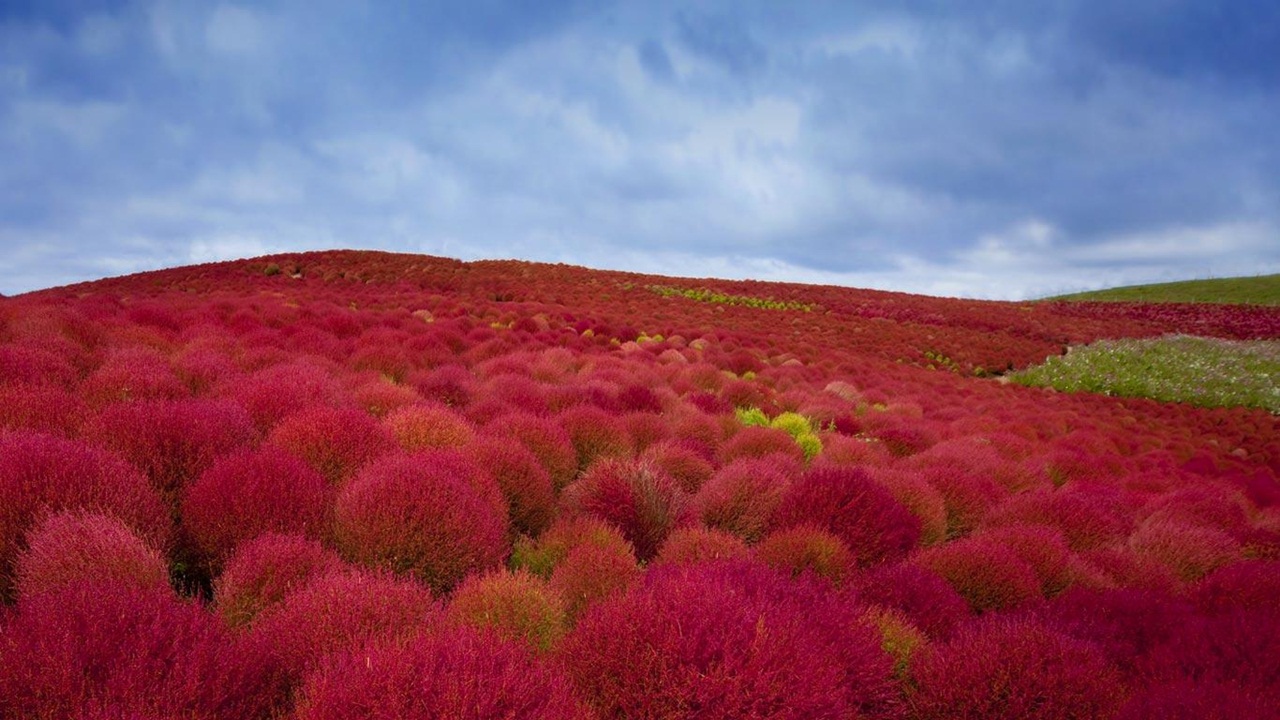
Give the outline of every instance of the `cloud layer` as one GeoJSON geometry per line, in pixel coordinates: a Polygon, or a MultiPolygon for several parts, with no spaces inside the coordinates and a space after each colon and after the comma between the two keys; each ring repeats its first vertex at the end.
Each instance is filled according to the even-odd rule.
{"type": "Polygon", "coordinates": [[[6,3],[0,11],[0,290],[10,293],[143,269],[282,251],[342,247],[375,248],[473,258],[511,257],[663,273],[823,282],[973,297],[1020,298],[1111,284],[1280,271],[1280,65],[1271,60],[1280,42],[1280,6],[1259,0],[1218,5],[1183,1],[1033,3],[807,3],[543,3],[291,2],[236,4],[86,1],[6,3]]]}

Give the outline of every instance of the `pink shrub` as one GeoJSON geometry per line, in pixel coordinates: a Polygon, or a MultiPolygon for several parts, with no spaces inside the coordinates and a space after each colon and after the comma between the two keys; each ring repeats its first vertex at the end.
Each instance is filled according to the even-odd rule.
{"type": "Polygon", "coordinates": [[[0,430],[27,430],[49,434],[69,436],[77,430],[88,412],[85,402],[70,391],[56,387],[0,386],[0,430]]]}
{"type": "Polygon", "coordinates": [[[720,468],[699,490],[693,501],[693,511],[706,526],[734,533],[749,543],[757,541],[766,531],[769,521],[791,484],[793,478],[801,473],[801,464],[790,455],[776,455],[762,458],[746,458],[734,461],[720,468]]]}
{"type": "Polygon", "coordinates": [[[1128,587],[1157,590],[1163,592],[1174,592],[1179,583],[1178,579],[1166,565],[1151,557],[1138,554],[1123,546],[1080,552],[1080,561],[1085,564],[1085,569],[1091,569],[1100,573],[1109,580],[1108,586],[1128,587]]]}
{"type": "Polygon", "coordinates": [[[903,471],[893,467],[873,468],[866,469],[873,479],[886,488],[893,497],[919,519],[921,528],[920,544],[924,546],[934,545],[945,540],[949,531],[947,508],[944,498],[934,487],[917,473],[910,471],[903,471]]]}
{"type": "Polygon", "coordinates": [[[455,589],[446,611],[446,620],[452,623],[491,630],[507,639],[521,642],[538,651],[549,651],[565,632],[567,625],[565,602],[558,592],[550,587],[547,580],[522,570],[514,572],[499,570],[481,575],[472,575],[455,589]]]}
{"type": "Polygon", "coordinates": [[[352,396],[358,407],[373,417],[381,419],[397,409],[422,402],[422,398],[413,388],[403,385],[399,385],[380,379],[373,379],[353,387],[352,396]]]}
{"type": "Polygon", "coordinates": [[[266,433],[284,418],[295,411],[320,403],[329,404],[340,394],[340,388],[328,370],[316,362],[307,360],[296,360],[259,369],[251,374],[224,379],[212,390],[216,395],[230,400],[243,407],[250,415],[261,432],[266,433]]]}
{"type": "Polygon", "coordinates": [[[85,437],[116,452],[145,473],[166,498],[176,498],[186,484],[205,470],[219,457],[254,442],[257,434],[251,420],[242,408],[228,402],[197,399],[156,400],[114,404],[105,408],[87,422],[84,431],[85,437]]]}
{"type": "Polygon", "coordinates": [[[1130,536],[1129,547],[1138,555],[1150,558],[1164,565],[1181,581],[1195,581],[1217,568],[1242,558],[1239,542],[1223,531],[1190,524],[1184,521],[1164,518],[1155,518],[1144,523],[1130,536]]]}
{"type": "Polygon", "coordinates": [[[181,506],[184,531],[203,556],[216,568],[242,543],[267,532],[295,533],[319,539],[327,535],[332,492],[321,475],[295,456],[279,448],[265,446],[257,450],[243,450],[222,458],[192,482],[183,494],[181,506]]]}
{"type": "Polygon", "coordinates": [[[635,564],[633,547],[622,535],[617,527],[599,518],[584,515],[560,517],[543,533],[535,539],[526,536],[519,538],[515,544],[511,559],[513,567],[526,569],[537,575],[548,577],[573,549],[583,545],[591,545],[609,548],[631,558],[631,565],[635,564]]]}
{"type": "Polygon", "coordinates": [[[650,461],[676,481],[683,491],[692,494],[697,492],[715,472],[715,467],[688,443],[667,440],[647,447],[641,454],[641,458],[650,461]]]}
{"type": "Polygon", "coordinates": [[[466,447],[474,440],[475,430],[470,421],[445,406],[420,404],[403,407],[391,413],[383,422],[402,450],[413,452],[430,449],[466,447]]]}
{"type": "Polygon", "coordinates": [[[101,365],[88,376],[80,386],[81,393],[93,406],[100,406],[115,402],[154,399],[175,399],[189,395],[188,389],[172,370],[166,357],[158,351],[144,346],[134,346],[112,351],[104,360],[101,365]]]}
{"type": "Polygon", "coordinates": [[[943,500],[947,516],[947,537],[958,537],[970,533],[991,509],[1009,495],[990,477],[973,472],[959,464],[925,464],[910,469],[935,489],[943,500]]]}
{"type": "Polygon", "coordinates": [[[403,639],[411,637],[439,622],[440,609],[427,588],[417,583],[377,572],[350,570],[316,576],[303,587],[288,594],[278,603],[265,609],[247,629],[252,642],[271,649],[277,660],[277,667],[286,688],[295,688],[309,672],[322,666],[327,655],[358,650],[368,643],[380,639],[403,639]]]}
{"type": "Polygon", "coordinates": [[[306,679],[295,717],[299,720],[358,720],[362,718],[448,718],[452,720],[486,720],[490,718],[518,718],[532,720],[585,720],[589,718],[574,698],[571,685],[559,670],[536,658],[518,644],[464,626],[424,634],[403,643],[382,643],[363,652],[344,653],[306,679]]]}
{"type": "Polygon", "coordinates": [[[427,372],[411,375],[410,380],[424,399],[436,401],[453,408],[465,408],[470,402],[475,391],[476,379],[466,368],[459,365],[444,365],[427,372]]]}
{"type": "Polygon", "coordinates": [[[1197,683],[1231,683],[1264,697],[1274,698],[1280,687],[1280,619],[1267,609],[1238,609],[1200,618],[1200,622],[1189,622],[1173,625],[1166,641],[1151,651],[1141,669],[1143,675],[1159,681],[1188,680],[1197,683]]]}
{"type": "Polygon", "coordinates": [[[518,441],[531,451],[547,471],[556,489],[561,489],[574,479],[578,471],[576,451],[568,432],[559,424],[551,420],[522,413],[511,413],[496,418],[484,427],[485,434],[496,437],[511,438],[518,441]]]}
{"type": "Polygon", "coordinates": [[[386,456],[365,467],[340,491],[335,508],[335,538],[338,549],[348,560],[405,574],[411,574],[439,592],[446,591],[471,572],[499,566],[508,554],[506,513],[493,505],[493,499],[476,486],[476,481],[465,471],[460,473],[458,459],[446,451],[428,453],[386,456]]]}
{"type": "Polygon", "coordinates": [[[1193,597],[1198,606],[1206,612],[1219,612],[1240,609],[1267,611],[1280,617],[1280,560],[1264,561],[1246,561],[1223,566],[1203,578],[1194,588],[1193,597]]]}
{"type": "Polygon", "coordinates": [[[642,412],[634,412],[620,416],[620,421],[630,440],[630,445],[637,454],[669,438],[670,430],[665,418],[657,414],[642,412]]]}
{"type": "Polygon", "coordinates": [[[642,583],[623,595],[602,602],[587,614],[562,642],[560,656],[582,695],[602,716],[648,718],[780,718],[853,717],[885,712],[894,702],[890,659],[880,648],[877,634],[859,621],[857,610],[814,584],[792,581],[758,564],[722,563],[654,568],[642,583]]]}
{"type": "Polygon", "coordinates": [[[277,604],[289,593],[299,589],[317,577],[342,570],[344,564],[338,556],[315,540],[296,534],[265,533],[240,545],[226,562],[213,587],[214,609],[230,627],[242,627],[249,624],[263,611],[277,604]]]}
{"type": "Polygon", "coordinates": [[[1009,525],[979,532],[974,537],[1010,549],[1032,568],[1041,582],[1041,594],[1046,597],[1052,597],[1066,588],[1072,580],[1072,554],[1060,532],[1053,528],[1034,525],[1009,525]]]}
{"type": "Polygon", "coordinates": [[[913,661],[911,671],[916,689],[909,699],[913,719],[984,720],[995,717],[1034,718],[1045,720],[1110,717],[1124,699],[1124,689],[1118,672],[1095,646],[1058,633],[1032,620],[1001,620],[964,628],[951,640],[922,649],[913,661]]]}
{"type": "Polygon", "coordinates": [[[856,559],[842,540],[832,533],[812,525],[800,525],[772,532],[763,538],[755,549],[755,557],[763,563],[794,577],[806,574],[813,574],[839,587],[856,567],[856,559]]]}
{"type": "Polygon", "coordinates": [[[780,429],[756,426],[749,426],[742,429],[722,444],[719,451],[719,461],[726,466],[736,460],[752,458],[758,459],[774,455],[782,455],[792,458],[800,463],[804,462],[804,452],[790,434],[780,429]]]}
{"type": "Polygon", "coordinates": [[[624,542],[620,544],[582,544],[570,548],[550,573],[548,584],[564,598],[567,618],[572,623],[594,604],[624,591],[635,583],[641,576],[641,570],[629,545],[624,542]]]}
{"type": "Polygon", "coordinates": [[[0,432],[0,597],[8,593],[14,559],[28,530],[49,515],[65,510],[85,510],[115,517],[132,529],[151,546],[163,552],[168,550],[173,531],[169,514],[158,493],[138,471],[108,452],[76,441],[24,431],[0,432]]]}
{"type": "Polygon", "coordinates": [[[368,463],[392,450],[395,444],[388,432],[371,416],[360,410],[335,408],[323,405],[313,405],[291,414],[277,425],[267,437],[267,443],[286,450],[300,458],[322,475],[330,484],[341,485],[368,463]]]}
{"type": "Polygon", "coordinates": [[[1179,627],[1197,622],[1194,609],[1185,599],[1157,591],[1123,588],[1094,590],[1073,588],[1036,612],[1045,622],[1073,637],[1090,642],[1100,648],[1113,664],[1128,676],[1135,676],[1137,670],[1149,663],[1149,656],[1157,648],[1167,643],[1179,627]]]}
{"type": "Polygon", "coordinates": [[[634,460],[602,460],[594,465],[564,491],[564,503],[571,512],[593,515],[615,525],[635,548],[638,557],[643,561],[653,558],[662,542],[672,530],[687,521],[688,498],[672,479],[650,463],[634,460]]]}
{"type": "Polygon", "coordinates": [[[920,534],[920,521],[863,471],[855,468],[815,468],[804,473],[788,490],[771,519],[772,529],[784,529],[812,523],[830,531],[846,543],[860,567],[868,567],[902,558],[917,545],[920,534]]]}
{"type": "Polygon", "coordinates": [[[1246,689],[1233,682],[1193,682],[1184,680],[1150,686],[1134,693],[1115,715],[1116,720],[1147,720],[1153,718],[1164,720],[1240,720],[1244,718],[1266,718],[1274,715],[1274,696],[1246,689]]]}
{"type": "Polygon", "coordinates": [[[579,405],[563,412],[557,417],[569,436],[575,451],[578,472],[584,471],[599,459],[629,458],[633,453],[633,445],[629,433],[616,416],[594,406],[579,405]]]}
{"type": "Polygon", "coordinates": [[[909,561],[872,568],[855,579],[857,595],[864,602],[897,610],[932,639],[948,638],[960,624],[971,616],[967,601],[956,590],[937,574],[909,561]]]}
{"type": "Polygon", "coordinates": [[[556,514],[556,493],[548,472],[539,462],[536,456],[516,440],[507,438],[485,438],[471,445],[468,451],[493,476],[501,490],[509,515],[512,531],[537,536],[550,525],[556,514]]]}
{"type": "Polygon", "coordinates": [[[1044,525],[1060,529],[1072,550],[1091,550],[1119,543],[1127,536],[1128,525],[1101,497],[1085,492],[1068,492],[1064,490],[1042,490],[1011,495],[985,515],[981,524],[988,527],[1011,525],[1044,525]]]}
{"type": "Polygon", "coordinates": [[[140,588],[110,583],[76,583],[51,592],[24,597],[0,634],[0,716],[18,718],[105,717],[253,718],[269,716],[279,693],[269,656],[238,644],[214,617],[195,604],[179,601],[168,588],[140,588]]]}
{"type": "Polygon", "coordinates": [[[1013,550],[995,542],[974,537],[957,540],[921,550],[911,560],[946,580],[968,603],[975,612],[1003,610],[1019,606],[1041,597],[1041,582],[1034,569],[1013,550]]]}
{"type": "Polygon", "coordinates": [[[81,581],[104,580],[141,588],[168,588],[169,575],[165,559],[161,553],[149,545],[130,528],[114,517],[90,512],[70,511],[47,516],[27,533],[25,550],[20,553],[15,562],[16,590],[20,597],[53,590],[81,581]]]}
{"type": "Polygon", "coordinates": [[[743,540],[737,536],[724,531],[695,526],[674,530],[663,543],[650,566],[669,564],[694,564],[707,561],[727,559],[745,559],[751,554],[743,540]]]}
{"type": "Polygon", "coordinates": [[[25,343],[0,344],[0,385],[29,386],[43,385],[66,388],[72,386],[79,379],[77,369],[68,359],[53,351],[25,343]]]}

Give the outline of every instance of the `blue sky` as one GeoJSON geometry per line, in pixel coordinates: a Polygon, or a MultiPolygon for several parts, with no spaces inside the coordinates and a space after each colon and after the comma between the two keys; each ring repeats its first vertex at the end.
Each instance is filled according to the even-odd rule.
{"type": "Polygon", "coordinates": [[[368,2],[317,0],[251,3],[0,0],[0,291],[7,294],[153,268],[298,250],[351,247],[477,258],[515,258],[689,276],[748,277],[1003,299],[1150,281],[1280,272],[1280,2],[1163,0],[956,3],[937,0],[894,2],[368,2]]]}

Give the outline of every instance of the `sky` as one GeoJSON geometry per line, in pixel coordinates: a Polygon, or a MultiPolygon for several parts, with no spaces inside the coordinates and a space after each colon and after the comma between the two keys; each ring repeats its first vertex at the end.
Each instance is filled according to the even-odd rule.
{"type": "Polygon", "coordinates": [[[692,277],[748,278],[856,286],[960,297],[1022,299],[1115,285],[1280,272],[1280,4],[1272,0],[1069,0],[758,2],[295,0],[255,3],[88,0],[0,0],[0,293],[8,294],[151,269],[284,252],[360,247],[472,259],[512,258],[692,277]]]}

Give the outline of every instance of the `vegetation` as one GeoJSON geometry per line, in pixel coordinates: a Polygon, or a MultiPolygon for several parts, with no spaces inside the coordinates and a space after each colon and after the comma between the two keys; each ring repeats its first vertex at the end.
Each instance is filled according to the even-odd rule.
{"type": "Polygon", "coordinates": [[[1129,286],[1057,296],[1045,299],[1050,300],[1085,301],[1119,301],[1157,303],[1212,303],[1233,304],[1280,305],[1280,274],[1260,276],[1194,280],[1166,283],[1129,286]]]}
{"type": "Polygon", "coordinates": [[[1156,339],[1102,341],[1047,360],[1045,364],[1010,375],[1012,381],[1023,385],[1049,387],[1062,391],[1085,391],[1125,397],[1145,397],[1167,402],[1179,402],[1208,407],[1252,406],[1280,414],[1280,341],[1235,341],[1175,335],[1156,339]]]}
{"type": "Polygon", "coordinates": [[[770,298],[763,298],[741,295],[728,294],[705,288],[680,288],[663,285],[648,285],[647,289],[663,297],[683,297],[701,302],[732,305],[738,305],[762,309],[777,310],[790,310],[810,312],[814,309],[812,304],[793,301],[781,301],[770,298]]]}

